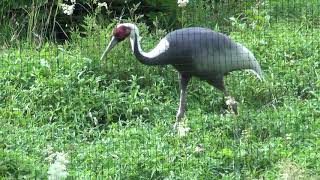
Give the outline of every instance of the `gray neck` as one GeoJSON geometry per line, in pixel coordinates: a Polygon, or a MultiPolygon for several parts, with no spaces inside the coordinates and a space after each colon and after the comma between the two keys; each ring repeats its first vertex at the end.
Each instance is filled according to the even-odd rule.
{"type": "Polygon", "coordinates": [[[130,39],[133,52],[137,59],[142,63],[146,65],[164,65],[165,63],[164,59],[163,58],[162,59],[160,55],[162,52],[158,50],[157,51],[157,47],[151,51],[147,53],[144,52],[141,48],[139,40],[139,35],[138,31],[135,31],[131,37],[130,39]]]}

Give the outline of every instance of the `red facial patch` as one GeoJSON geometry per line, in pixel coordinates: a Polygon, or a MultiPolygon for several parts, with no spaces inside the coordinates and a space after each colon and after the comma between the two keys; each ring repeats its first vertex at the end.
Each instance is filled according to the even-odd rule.
{"type": "Polygon", "coordinates": [[[123,40],[130,35],[130,29],[128,27],[124,26],[120,26],[116,28],[113,30],[113,33],[114,37],[121,41],[123,40]]]}

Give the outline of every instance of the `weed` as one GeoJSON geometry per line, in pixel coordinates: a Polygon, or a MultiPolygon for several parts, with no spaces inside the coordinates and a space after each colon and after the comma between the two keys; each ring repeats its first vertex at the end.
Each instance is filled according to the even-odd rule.
{"type": "MultiPolygon", "coordinates": [[[[70,178],[125,179],[209,179],[265,178],[270,179],[293,177],[319,177],[319,113],[320,82],[319,73],[319,27],[304,28],[306,21],[293,22],[283,21],[274,21],[273,16],[269,19],[260,19],[268,14],[257,14],[252,10],[246,19],[237,19],[239,23],[247,23],[243,28],[233,28],[230,36],[253,51],[261,65],[265,75],[266,82],[262,83],[244,72],[232,72],[226,79],[226,87],[239,103],[239,116],[235,118],[221,114],[222,93],[205,83],[194,78],[190,84],[188,96],[187,127],[181,128],[188,133],[179,137],[172,128],[178,103],[178,87],[176,71],[171,67],[145,67],[138,62],[130,52],[129,43],[125,42],[116,47],[109,55],[108,60],[102,63],[98,60],[116,21],[112,21],[105,29],[100,27],[94,16],[85,17],[86,36],[82,36],[75,30],[71,37],[71,41],[63,44],[44,43],[39,49],[35,49],[28,43],[20,43],[18,47],[6,48],[0,52],[0,176],[5,179],[30,178],[46,178],[49,167],[47,147],[51,147],[51,152],[68,152],[68,174],[70,178]],[[255,23],[262,28],[253,28],[250,23],[255,23]],[[284,159],[291,159],[287,163],[281,164],[284,159]]],[[[137,23],[141,31],[143,49],[150,50],[164,33],[160,28],[155,34],[149,34],[149,27],[142,23],[137,23]]],[[[217,27],[214,22],[211,27],[217,27]]]]}

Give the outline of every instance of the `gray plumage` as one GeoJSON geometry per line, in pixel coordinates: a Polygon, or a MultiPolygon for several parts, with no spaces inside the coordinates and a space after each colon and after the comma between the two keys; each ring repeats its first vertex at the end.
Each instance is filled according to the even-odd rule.
{"type": "MultiPolygon", "coordinates": [[[[135,38],[134,54],[135,54],[138,60],[147,65],[161,65],[170,64],[176,68],[181,74],[187,74],[192,76],[196,76],[203,80],[215,81],[218,83],[223,80],[223,76],[232,71],[245,69],[249,69],[253,70],[260,80],[262,76],[262,72],[259,64],[252,53],[245,47],[240,44],[233,41],[228,37],[221,33],[215,32],[209,29],[197,27],[191,27],[177,30],[170,33],[163,38],[169,42],[169,48],[158,56],[153,58],[143,57],[138,48],[138,38],[135,38]]],[[[223,90],[223,87],[219,87],[222,85],[217,84],[215,85],[218,89],[223,90]]]]}
{"type": "Polygon", "coordinates": [[[250,70],[260,79],[262,79],[262,72],[259,64],[252,53],[245,47],[240,44],[233,41],[225,35],[205,28],[196,27],[180,29],[172,32],[166,35],[152,51],[146,53],[141,49],[139,41],[139,33],[138,28],[133,24],[127,23],[117,25],[114,31],[114,34],[111,41],[101,57],[101,59],[119,42],[130,36],[130,40],[134,54],[141,63],[148,65],[172,65],[179,72],[180,78],[180,100],[178,112],[176,117],[178,122],[184,116],[185,110],[187,86],[192,76],[196,76],[212,85],[223,92],[228,99],[225,104],[230,105],[230,109],[237,115],[237,102],[229,95],[224,86],[223,77],[232,71],[245,69],[250,70]]]}

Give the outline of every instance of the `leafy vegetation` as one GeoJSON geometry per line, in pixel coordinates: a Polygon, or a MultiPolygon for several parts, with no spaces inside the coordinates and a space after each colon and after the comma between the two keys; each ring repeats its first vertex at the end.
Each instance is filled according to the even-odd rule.
{"type": "MultiPolygon", "coordinates": [[[[4,48],[0,53],[0,176],[5,179],[46,178],[48,169],[51,163],[48,159],[53,152],[65,152],[68,158],[67,171],[71,177],[114,179],[213,179],[261,178],[272,179],[294,177],[318,180],[320,169],[319,157],[320,115],[320,37],[320,29],[310,16],[293,21],[272,15],[274,8],[264,5],[265,10],[255,11],[257,6],[242,11],[242,15],[225,18],[225,23],[209,24],[211,28],[225,31],[235,40],[243,44],[253,51],[262,66],[265,76],[266,82],[259,82],[252,76],[244,72],[234,72],[226,78],[227,87],[240,104],[240,115],[236,117],[221,112],[222,93],[205,83],[193,78],[189,90],[186,123],[191,130],[182,138],[172,129],[179,97],[177,75],[172,67],[146,67],[136,61],[130,50],[128,41],[121,43],[111,52],[107,62],[99,62],[99,58],[115,23],[113,21],[106,27],[102,28],[94,17],[86,17],[82,26],[86,33],[84,37],[76,30],[71,35],[72,40],[60,45],[47,41],[37,50],[32,43],[21,41],[18,47],[4,48]]],[[[142,37],[142,48],[146,50],[151,49],[168,30],[156,29],[155,33],[149,33],[150,28],[144,23],[138,23],[142,37]]],[[[203,16],[207,12],[202,12],[198,8],[199,16],[203,16]]],[[[185,20],[192,16],[185,11],[185,20]]]]}
{"type": "Polygon", "coordinates": [[[111,0],[100,1],[96,0],[56,0],[52,1],[46,0],[22,0],[18,1],[4,0],[0,2],[0,22],[3,26],[0,27],[0,42],[2,45],[11,46],[18,43],[22,40],[26,40],[30,43],[38,43],[47,40],[55,41],[72,40],[69,36],[72,31],[77,30],[84,32],[86,31],[80,26],[86,17],[95,15],[95,17],[101,25],[108,24],[116,18],[121,19],[131,19],[136,18],[134,14],[139,14],[139,20],[144,22],[151,26],[153,25],[152,21],[157,21],[158,26],[171,28],[176,26],[176,1],[166,0],[159,1],[151,0],[142,1],[134,0],[119,0],[115,1],[111,0]],[[99,2],[107,3],[106,7],[99,2]],[[145,8],[137,8],[140,6],[147,7],[145,8]]]}

